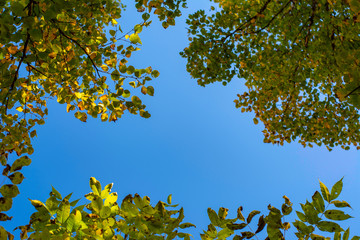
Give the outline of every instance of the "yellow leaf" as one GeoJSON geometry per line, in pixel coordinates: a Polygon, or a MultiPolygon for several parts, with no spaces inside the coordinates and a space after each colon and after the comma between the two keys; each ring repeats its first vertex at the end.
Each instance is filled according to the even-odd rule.
{"type": "Polygon", "coordinates": [[[96,53],[92,53],[90,56],[91,59],[94,59],[95,58],[97,54],[96,53]]]}
{"type": "Polygon", "coordinates": [[[104,95],[99,98],[101,101],[106,101],[108,98],[108,96],[106,95],[104,95]]]}
{"type": "Polygon", "coordinates": [[[109,119],[109,123],[111,121],[114,121],[114,123],[117,119],[116,113],[115,115],[114,113],[112,114],[111,115],[109,119]]]}
{"type": "Polygon", "coordinates": [[[53,59],[57,56],[57,53],[53,52],[49,54],[49,56],[52,60],[53,59]]]}
{"type": "Polygon", "coordinates": [[[109,68],[108,67],[107,65],[103,65],[101,66],[102,70],[107,72],[109,68]]]}
{"type": "Polygon", "coordinates": [[[66,111],[69,112],[72,105],[71,104],[67,104],[66,111]]]}
{"type": "Polygon", "coordinates": [[[75,96],[80,99],[84,96],[84,94],[79,92],[75,92],[75,96]]]}
{"type": "Polygon", "coordinates": [[[101,116],[101,120],[103,121],[107,121],[108,117],[108,114],[107,113],[103,113],[101,116]]]}
{"type": "Polygon", "coordinates": [[[78,106],[80,110],[84,110],[85,109],[84,102],[82,101],[78,103],[78,106]]]}
{"type": "Polygon", "coordinates": [[[24,108],[20,106],[16,108],[17,111],[22,112],[23,112],[24,109],[22,109],[24,108]]]}
{"type": "Polygon", "coordinates": [[[114,19],[111,20],[111,21],[113,25],[115,25],[119,23],[114,19]]]}
{"type": "Polygon", "coordinates": [[[16,47],[18,46],[11,46],[8,48],[8,52],[13,55],[16,53],[17,53],[18,48],[16,47]]]}

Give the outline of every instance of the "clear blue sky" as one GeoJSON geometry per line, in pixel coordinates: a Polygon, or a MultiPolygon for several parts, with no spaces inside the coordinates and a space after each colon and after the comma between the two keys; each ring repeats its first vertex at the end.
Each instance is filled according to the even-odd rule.
{"type": "MultiPolygon", "coordinates": [[[[65,105],[58,105],[55,100],[49,104],[49,115],[45,125],[38,128],[38,137],[34,141],[35,152],[32,157],[33,163],[23,171],[26,178],[20,186],[21,193],[14,201],[14,206],[11,213],[14,217],[10,227],[27,224],[30,215],[34,210],[27,198],[46,201],[52,185],[64,195],[74,191],[74,200],[89,192],[89,177],[94,176],[104,184],[113,182],[115,191],[122,197],[130,193],[149,196],[154,204],[159,200],[165,201],[168,194],[173,194],[173,202],[178,203],[185,208],[185,220],[198,226],[193,232],[195,239],[200,239],[198,233],[209,224],[206,211],[209,206],[217,211],[219,207],[229,208],[230,215],[235,216],[237,208],[242,204],[245,214],[254,209],[266,212],[268,203],[280,208],[283,201],[282,196],[287,195],[294,204],[295,209],[299,210],[299,203],[304,203],[319,188],[318,179],[330,186],[344,176],[344,189],[340,198],[349,202],[354,210],[349,212],[355,219],[347,222],[352,226],[352,233],[360,235],[360,175],[359,154],[356,150],[346,151],[339,148],[329,153],[325,147],[305,148],[296,143],[288,144],[282,147],[263,143],[262,125],[253,125],[253,113],[242,113],[234,107],[233,101],[244,88],[244,79],[234,80],[224,88],[221,84],[210,85],[205,88],[198,86],[185,70],[185,59],[180,58],[179,53],[187,44],[187,34],[185,22],[187,14],[201,8],[208,9],[210,5],[208,0],[189,1],[188,8],[174,26],[164,30],[154,18],[154,24],[140,35],[143,43],[142,50],[133,54],[132,61],[137,68],[151,66],[161,72],[160,77],[153,81],[156,96],[144,98],[152,117],[148,119],[127,115],[115,123],[103,123],[98,119],[88,119],[88,123],[82,123],[66,112],[65,105]]],[[[129,10],[119,22],[125,27],[137,22],[132,9],[133,1],[128,1],[129,10]]]]}

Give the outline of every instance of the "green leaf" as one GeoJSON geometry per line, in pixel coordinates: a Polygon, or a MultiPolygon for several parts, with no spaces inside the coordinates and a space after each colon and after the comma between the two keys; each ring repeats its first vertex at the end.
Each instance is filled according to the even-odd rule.
{"type": "Polygon", "coordinates": [[[150,14],[146,13],[142,14],[142,18],[145,22],[146,21],[150,18],[150,14]]]}
{"type": "Polygon", "coordinates": [[[197,228],[196,227],[194,224],[190,223],[183,223],[178,226],[182,229],[193,227],[197,228]]]}
{"type": "Polygon", "coordinates": [[[138,44],[136,43],[142,44],[140,37],[139,38],[138,34],[134,33],[135,34],[131,34],[129,38],[129,40],[134,44],[138,44]]]}
{"type": "Polygon", "coordinates": [[[95,195],[100,196],[101,194],[102,189],[101,186],[100,182],[98,181],[93,177],[91,177],[90,180],[90,187],[95,195]]]}
{"type": "Polygon", "coordinates": [[[337,198],[340,194],[342,190],[343,184],[342,180],[344,179],[342,178],[337,182],[335,183],[331,190],[330,198],[330,202],[331,201],[337,198]]]}
{"type": "Polygon", "coordinates": [[[315,234],[311,234],[311,239],[314,240],[326,240],[326,238],[322,236],[315,234]]]}
{"type": "Polygon", "coordinates": [[[70,204],[68,200],[63,200],[60,205],[58,210],[57,211],[57,220],[61,223],[65,223],[65,222],[68,218],[70,214],[70,204]]]}
{"type": "Polygon", "coordinates": [[[311,233],[315,230],[313,226],[307,226],[304,222],[296,220],[293,224],[297,229],[300,232],[306,235],[310,234],[311,233]]]}
{"type": "Polygon", "coordinates": [[[226,217],[228,213],[228,209],[226,208],[221,207],[220,209],[219,207],[218,215],[219,219],[220,219],[224,220],[226,217]]]}
{"type": "Polygon", "coordinates": [[[10,180],[11,180],[13,184],[21,184],[24,178],[24,175],[23,174],[19,172],[16,172],[14,173],[9,176],[8,176],[10,180]]]}
{"type": "Polygon", "coordinates": [[[326,218],[327,218],[331,220],[345,220],[353,217],[349,216],[351,215],[346,214],[342,211],[338,210],[326,210],[324,214],[326,218]]]}
{"type": "Polygon", "coordinates": [[[316,226],[320,229],[318,230],[329,232],[339,232],[344,230],[336,223],[327,221],[320,221],[316,226]]]}
{"type": "Polygon", "coordinates": [[[51,196],[55,196],[57,199],[62,200],[62,197],[60,193],[52,186],[52,190],[50,194],[51,196]]]}
{"type": "Polygon", "coordinates": [[[75,210],[74,213],[72,213],[66,221],[66,229],[70,232],[76,231],[81,225],[82,221],[82,216],[80,211],[79,210],[75,210]]]}
{"type": "Polygon", "coordinates": [[[91,203],[90,203],[92,210],[93,210],[97,213],[101,213],[100,212],[103,206],[103,201],[99,196],[95,196],[91,203]]]}
{"type": "Polygon", "coordinates": [[[47,208],[47,210],[48,208],[50,212],[53,216],[54,215],[59,206],[60,202],[61,203],[58,199],[57,201],[57,197],[53,195],[54,196],[50,196],[46,201],[45,204],[47,208]]]}
{"type": "Polygon", "coordinates": [[[152,86],[148,86],[147,89],[147,94],[151,96],[154,96],[154,88],[152,86]]]}
{"type": "Polygon", "coordinates": [[[172,195],[170,194],[167,199],[167,203],[170,204],[171,204],[172,200],[172,195]]]}
{"type": "Polygon", "coordinates": [[[227,224],[227,227],[231,230],[239,230],[244,228],[249,224],[244,223],[238,224],[233,223],[231,224],[227,224]]]}
{"type": "Polygon", "coordinates": [[[317,190],[312,197],[313,201],[313,204],[316,209],[319,213],[323,213],[325,210],[325,204],[323,199],[321,195],[317,190]]]}
{"type": "Polygon", "coordinates": [[[111,74],[111,79],[115,81],[120,79],[120,74],[118,70],[114,70],[111,74]]]}
{"type": "Polygon", "coordinates": [[[20,157],[20,158],[15,160],[11,167],[10,172],[14,172],[22,169],[22,167],[27,166],[29,166],[31,162],[31,158],[30,160],[27,156],[22,156],[24,157],[20,157]]]}
{"type": "Polygon", "coordinates": [[[134,104],[135,106],[139,106],[143,103],[142,102],[139,97],[135,96],[132,96],[131,100],[134,104]]]}
{"type": "Polygon", "coordinates": [[[106,199],[109,195],[113,186],[113,183],[106,185],[103,191],[101,191],[101,197],[102,199],[106,199]]]}
{"type": "Polygon", "coordinates": [[[233,231],[227,228],[226,228],[222,229],[222,230],[218,232],[218,239],[225,239],[233,234],[233,231]]]}
{"type": "Polygon", "coordinates": [[[0,212],[4,212],[10,210],[12,206],[12,198],[8,198],[0,197],[0,212]]]}
{"type": "Polygon", "coordinates": [[[105,206],[101,208],[100,213],[100,217],[103,218],[107,218],[111,215],[111,211],[110,207],[106,206],[105,206]]]}
{"type": "Polygon", "coordinates": [[[333,200],[335,201],[331,201],[331,204],[334,204],[335,206],[340,208],[347,207],[351,208],[350,204],[345,201],[333,200]]]}
{"type": "Polygon", "coordinates": [[[349,227],[344,233],[343,238],[343,240],[348,240],[349,239],[350,229],[349,227]]]}
{"type": "Polygon", "coordinates": [[[160,73],[156,70],[155,70],[151,72],[151,75],[155,78],[159,77],[160,73]]]}
{"type": "Polygon", "coordinates": [[[15,197],[20,193],[17,186],[15,185],[9,184],[5,184],[7,185],[3,185],[0,189],[0,192],[3,196],[5,198],[13,198],[15,197]]]}
{"type": "Polygon", "coordinates": [[[214,226],[219,226],[220,224],[220,220],[218,216],[214,210],[210,208],[207,209],[208,216],[211,222],[214,226]]]}
{"type": "Polygon", "coordinates": [[[335,232],[334,235],[334,240],[341,240],[341,233],[339,232],[335,232]]]}

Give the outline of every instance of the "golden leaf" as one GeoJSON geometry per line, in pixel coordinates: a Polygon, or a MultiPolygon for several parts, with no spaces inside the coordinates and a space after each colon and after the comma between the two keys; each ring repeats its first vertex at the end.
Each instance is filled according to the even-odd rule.
{"type": "Polygon", "coordinates": [[[78,106],[80,110],[84,110],[85,109],[84,102],[82,101],[78,103],[78,106]]]}
{"type": "Polygon", "coordinates": [[[13,55],[17,53],[18,47],[16,46],[11,46],[8,48],[8,52],[13,55]]]}

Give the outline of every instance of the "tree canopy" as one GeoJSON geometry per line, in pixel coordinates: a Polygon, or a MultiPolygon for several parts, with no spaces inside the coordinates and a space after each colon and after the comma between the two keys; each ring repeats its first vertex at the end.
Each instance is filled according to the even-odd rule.
{"type": "MultiPolygon", "coordinates": [[[[255,111],[255,125],[259,118],[265,125],[265,142],[283,144],[298,139],[303,145],[324,144],[329,148],[339,145],[347,150],[351,144],[357,146],[360,137],[358,133],[360,126],[358,112],[360,105],[358,75],[359,40],[358,15],[360,8],[358,1],[323,1],[265,0],[251,1],[215,0],[221,10],[208,17],[203,10],[189,16],[190,45],[182,54],[188,61],[187,69],[201,86],[218,81],[225,85],[235,77],[244,78],[249,91],[240,95],[235,105],[245,111],[255,111]]],[[[34,151],[31,141],[37,134],[34,127],[45,123],[48,101],[54,99],[81,121],[85,122],[89,116],[106,121],[117,121],[125,113],[139,115],[144,118],[151,117],[139,95],[154,95],[154,88],[148,83],[160,73],[151,67],[139,68],[131,65],[128,60],[141,46],[140,32],[151,24],[150,15],[155,13],[165,29],[175,23],[175,18],[181,16],[181,8],[186,7],[186,0],[135,0],[136,7],[142,18],[141,22],[124,32],[121,15],[125,7],[120,0],[85,0],[81,1],[63,0],[0,0],[0,160],[4,180],[0,185],[0,221],[9,221],[12,217],[5,214],[12,208],[13,200],[20,192],[18,186],[25,179],[20,169],[31,164],[30,156],[34,151]]],[[[95,178],[90,178],[91,193],[84,196],[90,203],[78,206],[78,200],[70,201],[71,193],[64,198],[54,187],[45,203],[38,200],[30,200],[37,211],[31,215],[29,225],[19,227],[22,239],[172,239],[177,238],[190,239],[190,234],[185,230],[195,225],[183,222],[184,210],[171,203],[171,195],[166,202],[159,201],[154,207],[149,198],[129,195],[118,205],[116,193],[111,193],[112,184],[106,185],[104,190],[95,178]]],[[[217,212],[210,208],[207,212],[210,220],[209,228],[200,235],[202,239],[249,239],[266,229],[267,239],[284,239],[285,234],[291,226],[298,231],[294,234],[300,239],[326,239],[319,233],[324,232],[332,233],[335,239],[348,239],[351,233],[336,222],[352,218],[349,214],[337,208],[350,208],[349,203],[337,200],[342,188],[342,179],[329,190],[320,181],[320,192],[315,192],[311,201],[301,205],[302,212],[296,212],[297,218],[292,224],[284,221],[284,217],[292,213],[292,204],[286,196],[280,209],[268,205],[269,214],[260,215],[259,211],[251,211],[245,220],[240,206],[236,218],[227,218],[228,209],[222,208],[217,212]],[[255,231],[249,226],[256,215],[258,219],[255,231]]],[[[15,239],[12,234],[0,225],[0,239],[15,239]]]]}
{"type": "Polygon", "coordinates": [[[225,85],[235,78],[243,78],[248,90],[238,95],[235,104],[243,112],[253,111],[255,115],[254,122],[262,121],[264,125],[264,142],[284,145],[284,142],[299,141],[303,146],[324,145],[330,149],[337,145],[348,150],[352,144],[359,149],[360,133],[359,111],[360,105],[359,59],[360,55],[359,21],[360,3],[356,0],[345,1],[341,0],[266,0],[252,1],[214,0],[218,5],[208,13],[202,9],[189,16],[187,22],[189,26],[190,44],[181,54],[188,60],[187,69],[191,76],[196,79],[199,85],[204,86],[216,82],[221,82],[225,85]]]}
{"type": "Polygon", "coordinates": [[[150,116],[139,96],[142,94],[154,96],[154,89],[148,82],[159,76],[159,72],[151,67],[137,68],[129,64],[128,60],[134,52],[140,50],[141,40],[139,36],[143,28],[151,25],[150,14],[157,15],[164,28],[175,24],[175,18],[181,15],[180,9],[186,6],[184,0],[169,1],[157,0],[149,1],[136,0],[135,5],[142,18],[141,22],[129,30],[123,32],[120,15],[126,6],[120,1],[108,0],[94,0],[82,1],[60,0],[49,1],[45,0],[1,0],[0,5],[0,159],[4,180],[0,189],[1,196],[0,201],[1,220],[8,220],[12,218],[3,213],[11,209],[12,199],[19,194],[18,184],[22,182],[24,177],[20,170],[31,163],[30,155],[34,152],[31,141],[37,134],[33,126],[44,124],[47,113],[47,101],[54,99],[61,104],[66,104],[67,113],[73,111],[76,118],[85,122],[88,116],[100,117],[101,121],[115,121],[126,112],[146,118],[150,116]]]}

